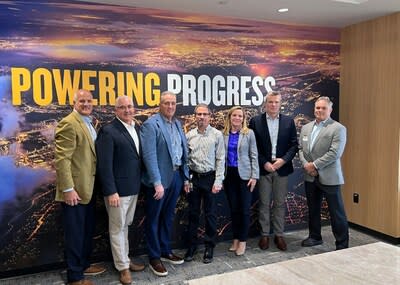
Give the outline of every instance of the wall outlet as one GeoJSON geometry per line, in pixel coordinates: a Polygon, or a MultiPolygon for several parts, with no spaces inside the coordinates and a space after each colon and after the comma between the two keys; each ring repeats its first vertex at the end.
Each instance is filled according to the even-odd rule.
{"type": "Polygon", "coordinates": [[[359,194],[357,193],[353,193],[353,202],[355,203],[359,203],[359,194]]]}

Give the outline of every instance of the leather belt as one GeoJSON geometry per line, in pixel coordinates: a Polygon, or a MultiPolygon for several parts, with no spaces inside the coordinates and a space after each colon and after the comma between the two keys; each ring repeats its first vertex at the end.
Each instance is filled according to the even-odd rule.
{"type": "Polygon", "coordinates": [[[179,165],[174,165],[173,167],[173,171],[175,171],[180,170],[181,166],[179,165]]]}
{"type": "Polygon", "coordinates": [[[198,177],[196,178],[204,177],[212,175],[215,175],[215,171],[214,170],[203,173],[199,173],[191,170],[191,175],[192,173],[193,177],[198,177]]]}

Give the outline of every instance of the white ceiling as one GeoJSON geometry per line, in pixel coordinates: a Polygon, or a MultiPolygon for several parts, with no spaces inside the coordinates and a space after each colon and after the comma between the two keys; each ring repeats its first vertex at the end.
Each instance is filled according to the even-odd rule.
{"type": "Polygon", "coordinates": [[[116,0],[112,1],[104,0],[81,0],[87,2],[93,2],[127,6],[153,8],[166,10],[196,13],[210,15],[223,16],[263,21],[285,23],[307,25],[325,27],[332,27],[341,28],[353,24],[390,14],[400,11],[400,0],[116,0]],[[289,8],[288,13],[277,13],[278,8],[289,8]],[[359,4],[342,3],[344,2],[363,2],[359,4]]]}

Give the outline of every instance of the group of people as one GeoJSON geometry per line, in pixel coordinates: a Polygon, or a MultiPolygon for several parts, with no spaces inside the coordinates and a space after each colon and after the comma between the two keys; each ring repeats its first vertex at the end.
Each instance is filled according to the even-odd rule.
{"type": "Polygon", "coordinates": [[[57,182],[56,200],[62,204],[68,284],[94,284],[84,275],[95,275],[106,271],[103,267],[89,262],[95,223],[95,188],[101,189],[109,219],[109,230],[111,249],[115,268],[119,271],[121,284],[132,284],[131,271],[142,271],[145,266],[132,261],[129,256],[128,226],[133,222],[139,190],[144,188],[146,221],[145,230],[150,270],[157,276],[167,276],[168,272],[163,262],[177,265],[194,260],[200,243],[198,231],[202,209],[205,221],[203,263],[213,262],[213,251],[217,241],[217,194],[224,191],[230,206],[233,241],[229,249],[238,256],[245,254],[250,222],[250,209],[253,191],[258,181],[259,197],[259,221],[261,228],[260,249],[265,250],[269,248],[270,234],[274,235],[274,242],[279,250],[284,251],[288,248],[284,238],[285,200],[288,190],[288,175],[294,171],[292,161],[298,151],[305,174],[305,185],[309,216],[309,236],[302,242],[302,246],[314,246],[322,243],[320,213],[322,198],[326,196],[337,250],[348,247],[348,227],[339,185],[344,184],[340,161],[346,142],[346,128],[330,118],[332,103],[328,97],[321,97],[316,101],[314,110],[315,120],[302,127],[299,147],[294,119],[280,113],[282,97],[279,92],[269,92],[265,97],[263,113],[252,118],[248,125],[245,108],[233,106],[226,115],[223,132],[210,125],[211,112],[207,104],[198,104],[194,111],[197,126],[185,135],[180,121],[175,117],[176,107],[176,95],[168,90],[160,95],[159,113],[146,120],[140,128],[133,118],[135,110],[132,98],[125,96],[118,96],[115,103],[115,119],[96,132],[90,117],[93,107],[93,96],[88,90],[78,90],[74,96],[74,110],[57,125],[55,147],[57,182]],[[182,190],[186,193],[189,209],[189,218],[187,250],[183,258],[174,254],[171,248],[171,238],[176,204],[182,190]]]}

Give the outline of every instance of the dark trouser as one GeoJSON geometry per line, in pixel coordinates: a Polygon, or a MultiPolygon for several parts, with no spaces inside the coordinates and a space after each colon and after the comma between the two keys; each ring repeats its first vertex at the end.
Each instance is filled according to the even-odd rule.
{"type": "Polygon", "coordinates": [[[332,230],[336,241],[336,248],[338,249],[347,248],[349,243],[348,224],[340,189],[340,185],[324,185],[319,182],[318,177],[316,177],[314,182],[305,182],[305,187],[307,200],[307,204],[309,209],[309,227],[310,237],[317,240],[321,240],[321,205],[323,196],[325,197],[327,202],[330,216],[332,230]]]}
{"type": "Polygon", "coordinates": [[[183,175],[180,170],[176,170],[171,183],[168,188],[164,188],[164,196],[159,200],[154,199],[153,196],[155,192],[154,187],[145,187],[146,195],[145,205],[146,221],[146,238],[148,249],[148,254],[149,260],[160,259],[161,255],[166,255],[172,253],[170,243],[176,204],[183,187],[183,175]]]}
{"type": "Polygon", "coordinates": [[[67,277],[68,283],[78,281],[84,278],[83,272],[90,266],[90,260],[89,260],[92,250],[92,243],[95,227],[95,196],[94,194],[89,204],[79,204],[75,206],[70,206],[62,202],[65,246],[65,258],[67,265],[67,277]]]}
{"type": "Polygon", "coordinates": [[[198,242],[198,232],[201,210],[201,200],[203,200],[205,223],[205,229],[204,242],[206,247],[215,247],[217,231],[216,230],[216,194],[212,193],[212,189],[215,179],[215,172],[211,172],[206,174],[199,174],[192,172],[192,178],[193,190],[188,194],[189,210],[189,246],[197,246],[198,242]]]}
{"type": "Polygon", "coordinates": [[[252,197],[252,192],[249,191],[249,187],[247,185],[248,181],[241,179],[239,175],[237,167],[228,167],[226,177],[224,181],[224,189],[227,196],[231,211],[233,238],[242,241],[246,241],[248,236],[249,229],[250,223],[250,209],[252,197]]]}

